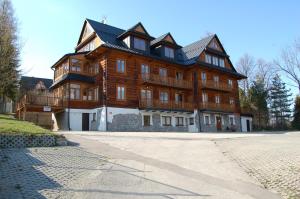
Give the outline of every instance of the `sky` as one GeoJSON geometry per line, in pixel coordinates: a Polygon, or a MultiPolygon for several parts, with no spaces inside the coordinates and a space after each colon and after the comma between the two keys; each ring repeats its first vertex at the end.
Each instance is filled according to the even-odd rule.
{"type": "MultiPolygon", "coordinates": [[[[19,22],[19,31],[22,44],[21,67],[24,75],[48,78],[53,78],[53,72],[50,68],[55,62],[65,54],[73,52],[78,40],[85,18],[101,21],[105,15],[107,24],[124,29],[127,29],[141,21],[150,35],[157,37],[169,31],[179,45],[184,46],[200,39],[210,33],[216,33],[221,41],[233,64],[236,65],[240,57],[247,53],[255,58],[262,58],[270,62],[279,57],[282,48],[293,43],[295,39],[300,38],[300,1],[296,0],[281,1],[277,0],[254,0],[250,1],[234,0],[209,0],[205,1],[199,0],[192,1],[186,0],[153,0],[149,1],[133,0],[123,1],[111,0],[107,1],[101,0],[12,0],[13,5],[19,22]]],[[[292,91],[296,93],[297,89],[291,87],[292,91]]],[[[283,79],[287,82],[287,78],[283,75],[283,79]]]]}

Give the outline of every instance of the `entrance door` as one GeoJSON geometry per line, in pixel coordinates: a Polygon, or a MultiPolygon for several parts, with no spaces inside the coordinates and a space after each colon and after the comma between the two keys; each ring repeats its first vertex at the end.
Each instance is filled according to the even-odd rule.
{"type": "Polygon", "coordinates": [[[221,118],[220,116],[216,116],[216,126],[218,131],[221,131],[222,130],[221,121],[222,123],[221,118]]]}
{"type": "Polygon", "coordinates": [[[247,119],[246,121],[247,125],[247,132],[250,132],[250,120],[247,119]]]}
{"type": "Polygon", "coordinates": [[[89,113],[82,113],[82,131],[89,131],[89,113]]]}

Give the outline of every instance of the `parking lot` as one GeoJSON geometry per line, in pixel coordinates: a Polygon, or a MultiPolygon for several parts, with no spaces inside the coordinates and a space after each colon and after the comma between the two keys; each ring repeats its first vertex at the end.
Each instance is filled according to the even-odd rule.
{"type": "Polygon", "coordinates": [[[226,198],[230,199],[237,198],[249,199],[254,198],[299,198],[300,183],[300,150],[299,146],[300,138],[300,133],[276,134],[208,134],[170,133],[118,133],[80,132],[74,133],[61,132],[72,142],[72,146],[64,147],[16,149],[2,149],[0,153],[0,196],[4,198],[226,198]]]}

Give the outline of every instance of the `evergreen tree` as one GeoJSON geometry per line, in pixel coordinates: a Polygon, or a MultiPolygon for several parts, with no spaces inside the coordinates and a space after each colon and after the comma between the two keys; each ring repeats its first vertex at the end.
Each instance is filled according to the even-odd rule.
{"type": "Polygon", "coordinates": [[[283,83],[278,75],[277,75],[273,78],[272,82],[272,86],[270,90],[270,102],[271,100],[270,109],[270,113],[272,117],[275,122],[276,127],[280,129],[284,129],[287,127],[287,123],[289,120],[291,113],[290,107],[291,103],[290,96],[291,98],[291,94],[289,94],[290,90],[286,89],[285,84],[286,83],[283,83]]]}
{"type": "Polygon", "coordinates": [[[261,78],[257,78],[253,83],[249,91],[250,100],[251,100],[252,113],[254,117],[254,122],[253,120],[254,125],[260,129],[265,128],[267,125],[269,120],[268,113],[268,108],[267,104],[268,92],[265,85],[263,80],[261,78]]]}
{"type": "Polygon", "coordinates": [[[294,109],[293,120],[292,124],[293,128],[298,129],[296,130],[300,130],[300,96],[297,96],[295,100],[295,105],[294,109]]]}
{"type": "Polygon", "coordinates": [[[8,0],[0,0],[0,97],[5,98],[15,99],[18,87],[19,72],[18,67],[19,69],[19,44],[16,19],[14,16],[14,11],[11,2],[8,0]]]}

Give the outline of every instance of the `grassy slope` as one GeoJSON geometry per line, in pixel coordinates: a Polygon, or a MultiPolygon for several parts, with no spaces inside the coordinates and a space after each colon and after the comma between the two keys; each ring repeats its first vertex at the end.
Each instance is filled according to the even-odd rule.
{"type": "Polygon", "coordinates": [[[12,117],[8,115],[6,115],[0,114],[0,134],[6,133],[13,134],[19,134],[32,135],[49,134],[53,134],[52,132],[48,130],[29,122],[25,121],[21,121],[17,120],[12,117]]]}

